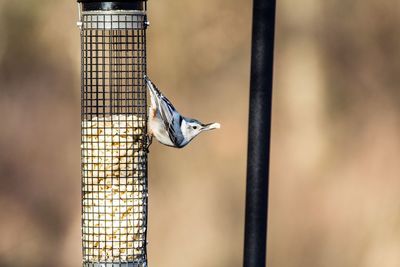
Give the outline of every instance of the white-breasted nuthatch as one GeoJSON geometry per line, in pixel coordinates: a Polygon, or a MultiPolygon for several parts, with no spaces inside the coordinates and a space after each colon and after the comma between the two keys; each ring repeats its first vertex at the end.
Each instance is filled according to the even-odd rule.
{"type": "Polygon", "coordinates": [[[181,148],[188,144],[191,140],[199,134],[204,131],[220,128],[220,123],[215,123],[203,124],[197,120],[185,117],[178,113],[178,112],[167,98],[163,95],[145,74],[144,78],[148,89],[149,89],[151,101],[151,105],[149,111],[149,127],[153,136],[161,143],[165,145],[177,148],[181,148]]]}

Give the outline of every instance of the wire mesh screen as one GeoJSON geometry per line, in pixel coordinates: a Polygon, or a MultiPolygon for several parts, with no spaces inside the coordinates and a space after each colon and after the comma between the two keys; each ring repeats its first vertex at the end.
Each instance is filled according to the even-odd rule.
{"type": "Polygon", "coordinates": [[[147,207],[147,128],[146,119],[147,115],[146,90],[143,78],[146,71],[146,54],[145,13],[141,11],[88,11],[82,13],[81,42],[82,72],[81,109],[82,210],[83,266],[147,266],[146,245],[147,207]]]}

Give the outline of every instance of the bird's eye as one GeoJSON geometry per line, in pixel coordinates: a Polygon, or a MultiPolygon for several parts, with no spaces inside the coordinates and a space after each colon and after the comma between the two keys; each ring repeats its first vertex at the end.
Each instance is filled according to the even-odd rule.
{"type": "Polygon", "coordinates": [[[197,130],[195,129],[199,128],[197,126],[193,126],[193,129],[197,130]]]}

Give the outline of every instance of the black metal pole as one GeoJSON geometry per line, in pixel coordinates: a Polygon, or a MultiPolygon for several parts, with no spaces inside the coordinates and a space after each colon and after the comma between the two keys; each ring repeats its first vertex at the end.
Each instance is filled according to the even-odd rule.
{"type": "Polygon", "coordinates": [[[276,0],[254,0],[253,5],[253,18],[252,41],[251,64],[250,100],[248,147],[247,178],[246,199],[245,222],[244,259],[243,264],[244,267],[262,267],[266,266],[266,251],[267,229],[269,179],[270,141],[273,69],[274,34],[275,24],[275,12],[276,0]]]}

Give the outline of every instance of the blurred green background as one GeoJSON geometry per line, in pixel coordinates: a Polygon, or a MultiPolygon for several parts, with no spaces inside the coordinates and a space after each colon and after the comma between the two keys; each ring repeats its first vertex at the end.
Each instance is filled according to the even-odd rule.
{"type": "MultiPolygon", "coordinates": [[[[268,257],[269,267],[326,267],[335,266],[390,267],[400,266],[400,119],[400,2],[396,0],[300,1],[278,0],[276,37],[268,257]]],[[[148,73],[182,113],[208,122],[220,121],[223,129],[201,136],[183,150],[176,150],[154,143],[150,152],[149,262],[151,266],[231,267],[241,266],[243,237],[251,25],[251,1],[223,0],[182,1],[150,1],[148,6],[151,25],[148,31],[148,73]]],[[[42,0],[0,1],[0,267],[70,267],[81,266],[80,226],[80,49],[76,2],[42,0]]]]}

